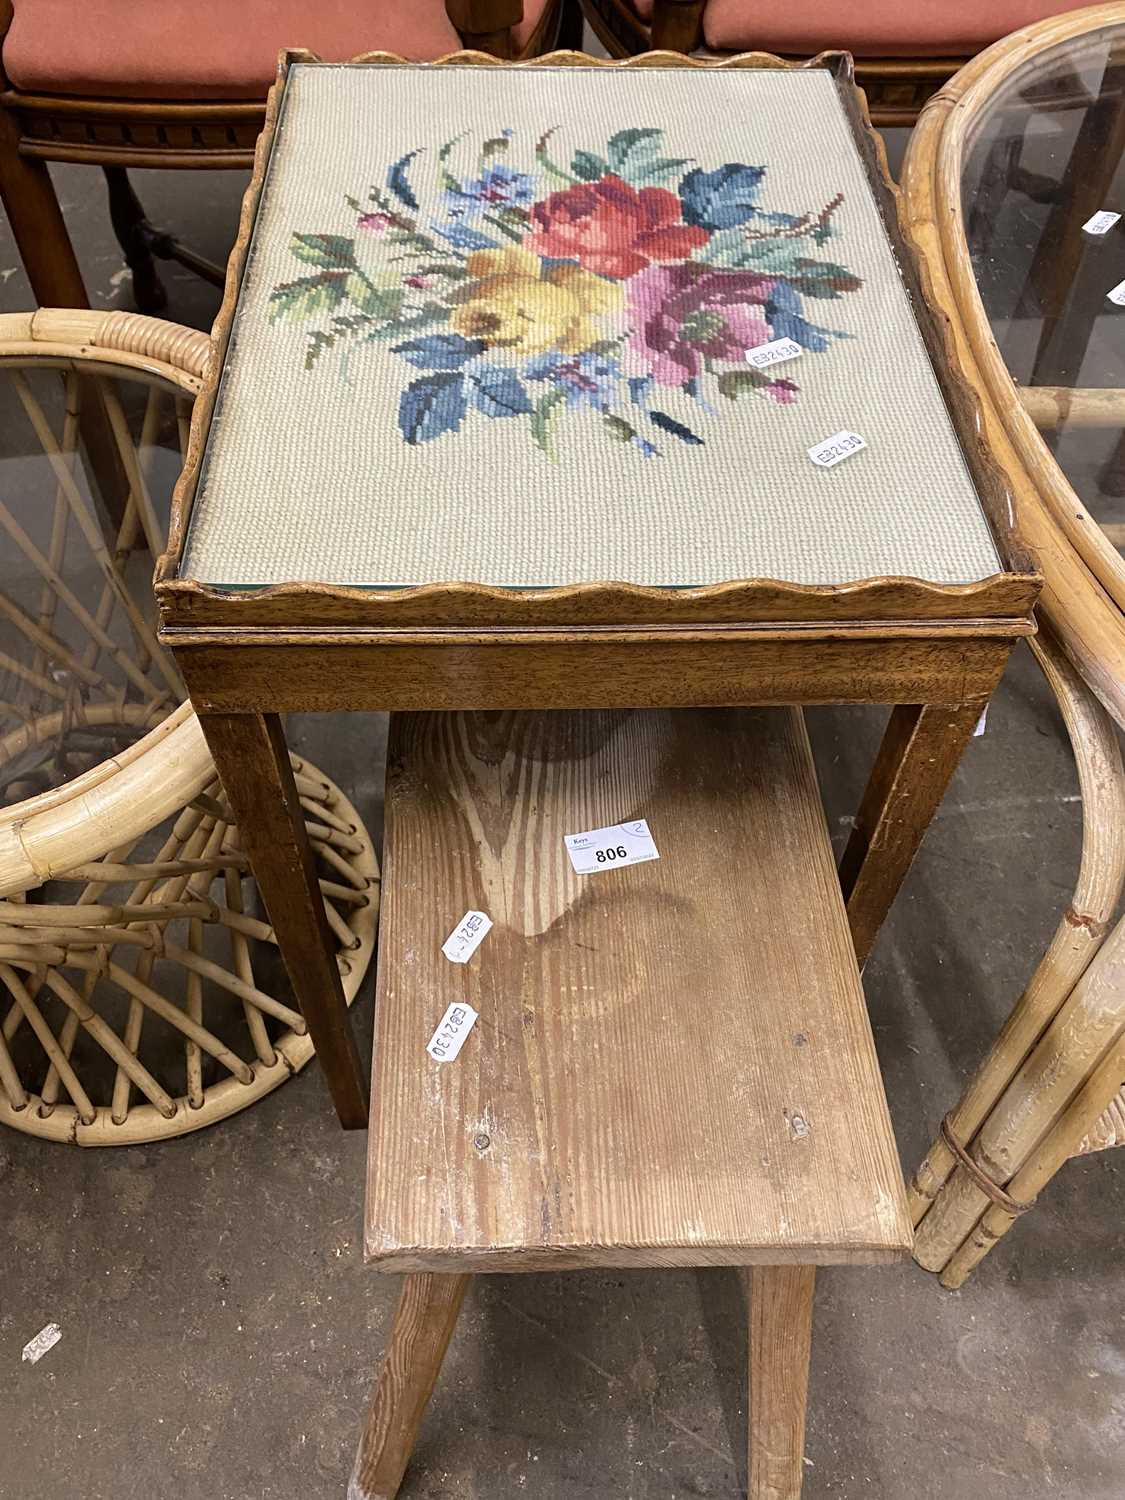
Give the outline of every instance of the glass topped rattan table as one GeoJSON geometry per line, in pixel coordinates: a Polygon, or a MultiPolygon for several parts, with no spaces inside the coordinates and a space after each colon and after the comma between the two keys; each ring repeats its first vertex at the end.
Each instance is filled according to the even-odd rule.
{"type": "Polygon", "coordinates": [[[156,577],[165,639],[177,655],[249,849],[343,1119],[364,1122],[363,1081],[309,884],[278,714],[289,710],[578,708],[846,702],[896,705],[841,870],[857,952],[862,962],[1015,639],[1029,633],[1038,578],[1011,531],[1011,504],[899,230],[896,199],[842,55],[795,68],[758,54],[717,66],[666,55],[616,65],[565,53],[527,65],[497,65],[471,55],[423,67],[378,55],[337,67],[296,52],[283,59],[217,327],[211,381],[198,406],[169,545],[156,577]]]}
{"type": "Polygon", "coordinates": [[[994,453],[1018,492],[1020,529],[1040,562],[1044,580],[1036,654],[1059,705],[1074,753],[1082,796],[1083,852],[1074,893],[1042,958],[912,1179],[910,1195],[918,1262],[958,1288],[1069,1158],[1125,1140],[1125,924],[1118,913],[1125,882],[1125,781],[1118,737],[1125,720],[1125,566],[1120,555],[1125,465],[1125,363],[1120,335],[1125,255],[1125,4],[1114,3],[1066,13],[1017,32],[973,59],[926,108],[912,137],[903,177],[907,221],[920,245],[934,296],[947,309],[960,360],[980,394],[982,420],[994,453]]]}

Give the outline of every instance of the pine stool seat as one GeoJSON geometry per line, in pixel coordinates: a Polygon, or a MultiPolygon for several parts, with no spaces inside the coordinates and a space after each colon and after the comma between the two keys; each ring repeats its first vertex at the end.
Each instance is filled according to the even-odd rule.
{"type": "Polygon", "coordinates": [[[409,1273],[349,1494],[355,1500],[395,1495],[471,1273],[593,1267],[752,1265],[750,1471],[752,1500],[791,1500],[799,1494],[814,1265],[899,1259],[912,1245],[901,1174],[802,715],[798,709],[403,715],[393,717],[387,775],[385,863],[365,1229],[365,1256],[377,1269],[409,1273]],[[573,873],[563,836],[646,817],[660,859],[585,876],[573,873]],[[424,1049],[452,1002],[469,1004],[479,1016],[455,1060],[437,1063],[424,1049]],[[469,910],[484,911],[495,924],[466,964],[448,961],[441,945],[469,910]]]}

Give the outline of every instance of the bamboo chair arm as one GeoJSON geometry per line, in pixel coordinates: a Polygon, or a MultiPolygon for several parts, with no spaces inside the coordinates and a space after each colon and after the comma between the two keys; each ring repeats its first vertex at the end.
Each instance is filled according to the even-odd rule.
{"type": "Polygon", "coordinates": [[[0,314],[0,365],[40,364],[61,360],[129,369],[149,379],[165,380],[193,396],[197,394],[212,350],[208,334],[166,321],[128,312],[69,309],[40,309],[34,312],[0,314]]]}
{"type": "Polygon", "coordinates": [[[652,48],[658,50],[671,50],[689,54],[699,45],[703,12],[707,0],[654,0],[652,19],[652,48]]]}
{"type": "Polygon", "coordinates": [[[177,711],[173,729],[161,724],[118,759],[105,760],[87,776],[6,810],[0,828],[0,897],[27,891],[75,866],[103,858],[110,851],[142,835],[182,809],[215,779],[214,767],[196,715],[187,704],[177,711]]]}
{"type": "MultiPolygon", "coordinates": [[[[199,724],[189,704],[183,704],[135,744],[63,785],[0,811],[0,897],[26,891],[74,866],[99,859],[128,839],[136,838],[182,808],[214,780],[214,769],[199,724]]],[[[177,387],[191,397],[197,392],[211,353],[210,339],[204,333],[160,320],[118,311],[40,309],[33,312],[0,315],[0,367],[60,364],[112,367],[177,387]]]]}

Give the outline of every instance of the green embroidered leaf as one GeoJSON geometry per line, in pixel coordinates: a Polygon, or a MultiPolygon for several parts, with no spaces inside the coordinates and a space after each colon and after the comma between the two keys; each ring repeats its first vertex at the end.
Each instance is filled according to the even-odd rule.
{"type": "Polygon", "coordinates": [[[611,437],[618,441],[627,442],[632,440],[637,435],[636,430],[629,422],[608,413],[603,416],[603,423],[611,437]]]}
{"type": "Polygon", "coordinates": [[[584,150],[576,150],[571,162],[571,172],[579,179],[585,181],[595,181],[605,176],[609,169],[608,164],[603,158],[584,150]]]}
{"type": "Polygon", "coordinates": [[[382,340],[401,337],[448,320],[450,311],[449,307],[438,303],[427,302],[420,308],[403,317],[398,318],[373,331],[368,337],[374,340],[382,340]]]}
{"type": "Polygon", "coordinates": [[[664,180],[679,172],[687,163],[686,159],[670,159],[658,155],[663,139],[663,132],[658,129],[629,129],[618,133],[610,139],[607,150],[609,169],[630,183],[654,182],[664,180]]]}
{"type": "Polygon", "coordinates": [[[665,181],[679,174],[684,166],[688,165],[688,159],[661,158],[654,158],[651,162],[639,164],[631,169],[630,181],[634,183],[644,182],[649,184],[665,181]]]}
{"type": "Polygon", "coordinates": [[[350,209],[357,214],[362,212],[362,205],[358,199],[351,195],[345,195],[345,202],[350,209]]]}
{"type": "Polygon", "coordinates": [[[418,232],[399,229],[392,229],[386,237],[387,243],[422,253],[441,253],[431,238],[418,232]]]}
{"type": "Polygon", "coordinates": [[[381,289],[374,286],[358,272],[348,276],[346,284],[347,297],[363,312],[377,319],[396,317],[400,311],[406,295],[402,288],[381,289]]]}
{"type": "Polygon", "coordinates": [[[858,289],[862,284],[861,280],[843,266],[832,262],[797,259],[792,272],[789,276],[790,284],[808,296],[821,299],[834,299],[858,289]]]}
{"type": "Polygon", "coordinates": [[[337,335],[323,330],[314,330],[310,336],[310,341],[305,353],[304,367],[306,371],[313,369],[319,357],[335,344],[337,335]]]}
{"type": "Polygon", "coordinates": [[[717,381],[719,393],[728,399],[735,400],[747,393],[756,391],[770,384],[770,378],[755,369],[727,371],[719,375],[717,381]]]}
{"type": "Polygon", "coordinates": [[[269,297],[269,322],[274,323],[282,320],[294,323],[299,323],[336,308],[344,297],[346,273],[338,271],[300,279],[277,286],[269,297]]]}
{"type": "Polygon", "coordinates": [[[438,264],[428,263],[424,265],[424,275],[429,276],[440,275],[452,280],[462,280],[468,277],[469,273],[463,264],[456,262],[443,262],[438,264]]]}
{"type": "Polygon", "coordinates": [[[553,427],[561,406],[565,401],[567,393],[560,387],[555,387],[540,398],[531,416],[531,430],[534,439],[549,459],[553,461],[557,458],[554,443],[553,427]]]}
{"type": "Polygon", "coordinates": [[[495,137],[485,141],[481,149],[481,161],[486,161],[509,148],[509,141],[503,137],[495,137]]]}
{"type": "Polygon", "coordinates": [[[328,234],[305,234],[295,233],[291,236],[290,251],[296,259],[311,265],[336,269],[354,264],[354,241],[344,236],[328,234]]]}

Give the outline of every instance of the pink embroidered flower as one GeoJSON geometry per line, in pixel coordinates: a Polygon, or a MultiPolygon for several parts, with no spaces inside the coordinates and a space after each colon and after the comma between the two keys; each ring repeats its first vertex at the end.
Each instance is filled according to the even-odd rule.
{"type": "Polygon", "coordinates": [[[434,277],[421,273],[416,273],[403,277],[404,284],[413,288],[421,290],[429,289],[434,283],[434,277]]]}
{"type": "Polygon", "coordinates": [[[360,214],[357,222],[358,228],[381,235],[394,225],[394,219],[390,214],[380,212],[360,214]]]}
{"type": "Polygon", "coordinates": [[[595,183],[581,183],[550,195],[531,208],[532,229],[522,244],[540,257],[576,260],[584,269],[614,279],[627,279],[653,262],[682,261],[711,237],[707,229],[682,223],[682,203],[677,195],[659,187],[635,188],[611,173],[595,183]]]}
{"type": "Polygon", "coordinates": [[[772,280],[752,272],[721,269],[693,262],[670,266],[650,266],[628,282],[627,295],[632,328],[628,344],[628,361],[635,372],[651,375],[658,385],[679,386],[698,375],[705,358],[714,361],[744,361],[745,351],[769,340],[771,335],[764,306],[774,285],[772,280]]]}

